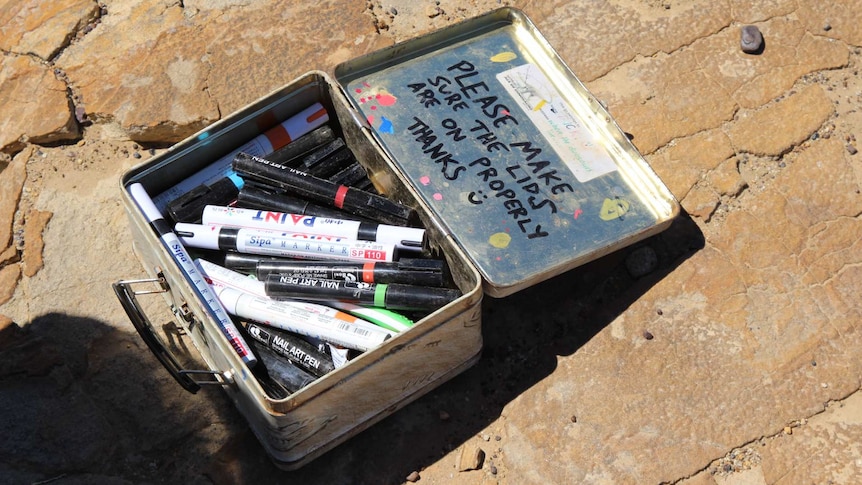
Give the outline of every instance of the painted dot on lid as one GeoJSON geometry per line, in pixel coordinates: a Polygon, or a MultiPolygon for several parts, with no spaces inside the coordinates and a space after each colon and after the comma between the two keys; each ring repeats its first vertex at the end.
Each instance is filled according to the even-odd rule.
{"type": "Polygon", "coordinates": [[[439,201],[443,199],[443,195],[439,193],[434,193],[433,196],[434,200],[439,201]]]}
{"type": "Polygon", "coordinates": [[[490,236],[488,241],[491,246],[501,249],[508,247],[508,246],[511,241],[511,236],[505,233],[499,232],[490,236]]]}
{"type": "Polygon", "coordinates": [[[426,175],[422,176],[421,176],[419,180],[422,184],[427,186],[428,185],[430,184],[430,177],[426,175]]]}
{"type": "Polygon", "coordinates": [[[371,124],[373,125],[375,118],[373,115],[369,115],[367,118],[367,122],[368,120],[369,124],[371,124]]]}
{"type": "Polygon", "coordinates": [[[362,89],[360,88],[356,88],[355,91],[357,93],[361,93],[362,91],[362,89]]]}
{"type": "Polygon", "coordinates": [[[378,95],[377,98],[382,106],[391,106],[395,104],[397,100],[397,98],[396,97],[389,94],[386,94],[382,95],[378,95]]]}
{"type": "Polygon", "coordinates": [[[375,105],[373,105],[369,108],[372,110],[376,110],[377,108],[377,106],[375,105]]]}

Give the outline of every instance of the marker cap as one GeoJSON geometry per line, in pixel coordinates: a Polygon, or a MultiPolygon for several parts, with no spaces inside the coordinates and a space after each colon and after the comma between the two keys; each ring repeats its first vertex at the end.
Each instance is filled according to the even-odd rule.
{"type": "Polygon", "coordinates": [[[219,249],[219,237],[220,229],[215,226],[207,226],[199,224],[185,223],[177,223],[175,226],[175,231],[180,238],[182,243],[188,246],[205,249],[219,249]]]}
{"type": "Polygon", "coordinates": [[[199,223],[205,205],[228,205],[238,197],[239,187],[234,179],[225,177],[210,185],[202,184],[168,204],[167,211],[174,222],[182,222],[199,223]]]}
{"type": "Polygon", "coordinates": [[[381,224],[377,227],[376,234],[376,241],[394,243],[399,249],[419,251],[423,249],[425,242],[425,229],[381,224]]]}

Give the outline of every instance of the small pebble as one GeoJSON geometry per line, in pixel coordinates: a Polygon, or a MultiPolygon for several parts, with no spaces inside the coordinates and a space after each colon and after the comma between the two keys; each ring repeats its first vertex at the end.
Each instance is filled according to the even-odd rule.
{"type": "Polygon", "coordinates": [[[824,31],[830,31],[832,29],[831,25],[827,23],[827,24],[824,25],[823,28],[824,31]]]}
{"type": "Polygon", "coordinates": [[[137,159],[141,158],[141,154],[137,151],[133,153],[133,157],[137,159]]]}
{"type": "Polygon", "coordinates": [[[851,155],[855,155],[857,152],[858,154],[858,150],[855,146],[851,145],[848,144],[846,148],[848,152],[851,155]]]}
{"type": "Polygon", "coordinates": [[[496,475],[498,472],[498,471],[495,465],[490,465],[489,470],[492,475],[496,475]]]}
{"type": "Polygon", "coordinates": [[[656,309],[657,315],[661,316],[663,315],[663,311],[661,309],[657,309],[657,311],[656,309]]]}
{"type": "Polygon", "coordinates": [[[577,423],[577,417],[576,415],[572,415],[570,419],[572,423],[577,423]]]}
{"type": "Polygon", "coordinates": [[[658,259],[655,250],[649,246],[644,246],[634,250],[628,254],[625,260],[625,265],[630,275],[634,278],[640,278],[650,273],[656,269],[658,265],[658,259]]]}
{"type": "Polygon", "coordinates": [[[763,46],[763,37],[761,32],[756,26],[748,25],[741,28],[741,37],[740,42],[742,51],[746,53],[753,54],[759,53],[763,46]]]}
{"type": "Polygon", "coordinates": [[[416,471],[412,471],[406,478],[407,481],[414,483],[420,480],[420,476],[418,472],[416,471]]]}
{"type": "Polygon", "coordinates": [[[643,337],[647,340],[651,340],[655,337],[648,331],[644,331],[643,333],[643,337]]]}

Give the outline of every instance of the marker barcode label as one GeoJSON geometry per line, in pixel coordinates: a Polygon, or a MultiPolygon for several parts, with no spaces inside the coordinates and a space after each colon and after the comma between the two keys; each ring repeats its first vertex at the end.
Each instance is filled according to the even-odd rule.
{"type": "Polygon", "coordinates": [[[360,335],[364,337],[368,337],[372,332],[369,330],[353,325],[346,323],[339,323],[339,327],[341,330],[348,331],[352,332],[352,333],[360,335]]]}

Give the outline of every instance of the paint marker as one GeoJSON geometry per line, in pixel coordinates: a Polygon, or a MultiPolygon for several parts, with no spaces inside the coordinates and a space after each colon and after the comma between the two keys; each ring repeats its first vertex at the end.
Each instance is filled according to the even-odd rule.
{"type": "Polygon", "coordinates": [[[189,246],[205,249],[215,249],[236,251],[244,253],[311,259],[360,261],[392,261],[396,256],[396,250],[393,244],[376,243],[336,237],[255,229],[246,229],[184,223],[177,223],[175,228],[183,243],[189,246]]]}
{"type": "MultiPolygon", "coordinates": [[[[194,261],[209,283],[217,290],[222,287],[228,287],[260,297],[269,298],[266,294],[264,282],[259,280],[253,276],[245,275],[203,259],[198,259],[194,261]]],[[[397,313],[381,308],[371,308],[335,301],[328,301],[321,303],[325,306],[338,309],[379,326],[399,333],[414,324],[411,320],[397,313]]],[[[314,309],[315,304],[307,302],[297,303],[298,309],[314,309]]],[[[330,309],[320,308],[318,312],[327,313],[330,309]]],[[[285,299],[285,303],[292,303],[285,299]]]]}
{"type": "MultiPolygon", "coordinates": [[[[287,213],[316,215],[322,217],[343,218],[349,214],[334,208],[322,206],[290,195],[270,187],[263,186],[252,182],[247,182],[239,191],[236,206],[243,208],[267,210],[275,210],[287,213]]],[[[354,215],[349,216],[358,220],[370,221],[370,219],[354,215]]]]}
{"type": "Polygon", "coordinates": [[[267,371],[268,376],[277,383],[284,387],[291,394],[296,392],[315,381],[317,377],[305,371],[261,345],[257,345],[255,349],[267,371]]]}
{"type": "Polygon", "coordinates": [[[150,225],[155,230],[163,244],[181,270],[185,278],[191,285],[199,299],[203,302],[218,326],[236,352],[249,367],[253,366],[258,361],[251,352],[249,347],[223,307],[210,286],[199,272],[192,259],[186,251],[176,234],[172,230],[141,184],[136,182],[128,187],[129,192],[150,225]]]}
{"type": "Polygon", "coordinates": [[[406,227],[308,215],[210,205],[204,208],[201,219],[203,225],[215,225],[238,228],[261,229],[340,237],[356,240],[395,244],[399,250],[421,250],[425,241],[425,230],[420,228],[406,227]]]}
{"type": "Polygon", "coordinates": [[[260,343],[273,352],[288,360],[298,367],[315,376],[321,377],[335,369],[330,355],[320,351],[313,345],[292,333],[253,323],[248,323],[246,329],[251,338],[260,343]]]}
{"type": "Polygon", "coordinates": [[[392,333],[371,323],[336,310],[309,303],[306,309],[301,308],[304,302],[286,302],[260,297],[228,287],[224,287],[217,290],[218,297],[228,312],[239,317],[291,332],[316,338],[348,348],[365,351],[378,345],[391,337],[392,333]]]}
{"type": "Polygon", "coordinates": [[[326,262],[285,260],[269,261],[263,260],[255,263],[253,271],[262,282],[271,274],[312,278],[357,281],[368,283],[395,283],[412,285],[441,287],[445,285],[444,266],[443,260],[428,259],[403,258],[396,262],[388,263],[376,262],[366,263],[344,262],[326,262]]]}
{"type": "Polygon", "coordinates": [[[351,281],[344,281],[286,276],[270,274],[265,281],[265,292],[272,298],[293,298],[314,301],[323,301],[334,300],[395,310],[435,310],[462,296],[458,289],[426,287],[396,284],[375,284],[351,281]]]}
{"type": "Polygon", "coordinates": [[[411,221],[416,219],[415,211],[411,208],[380,196],[318,178],[298,170],[246,153],[239,153],[234,157],[233,168],[241,176],[290,191],[299,196],[321,204],[338,208],[350,213],[365,217],[387,224],[405,226],[411,221]]]}
{"type": "Polygon", "coordinates": [[[336,301],[327,301],[326,305],[350,314],[397,333],[404,331],[412,327],[415,322],[403,315],[383,308],[367,307],[351,303],[336,301]]]}
{"type": "Polygon", "coordinates": [[[290,143],[294,139],[298,138],[328,121],[330,117],[321,103],[316,103],[225,155],[201,170],[153,198],[153,201],[160,212],[164,210],[168,203],[202,184],[209,185],[222,178],[233,174],[232,163],[235,155],[240,152],[263,156],[290,143]]]}

